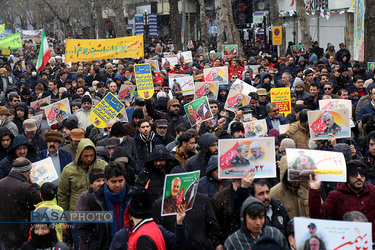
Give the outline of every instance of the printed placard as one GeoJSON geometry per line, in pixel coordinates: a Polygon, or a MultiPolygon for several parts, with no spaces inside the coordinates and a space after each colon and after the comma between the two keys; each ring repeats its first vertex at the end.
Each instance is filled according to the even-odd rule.
{"type": "Polygon", "coordinates": [[[351,116],[352,112],[352,102],[351,100],[341,99],[328,99],[324,100],[319,100],[319,109],[322,110],[342,109],[346,109],[345,108],[349,109],[349,113],[351,116]]]}
{"type": "Polygon", "coordinates": [[[146,58],[145,63],[149,63],[151,67],[151,71],[152,70],[155,72],[160,72],[160,70],[158,60],[147,60],[146,58]]]}
{"type": "Polygon", "coordinates": [[[187,77],[181,77],[173,78],[169,78],[169,85],[172,92],[173,93],[180,92],[184,95],[182,96],[189,95],[194,95],[194,90],[195,86],[193,76],[189,76],[187,77]]]}
{"type": "Polygon", "coordinates": [[[195,125],[197,120],[201,120],[203,122],[205,121],[213,118],[213,116],[206,96],[205,96],[184,105],[184,108],[189,121],[193,127],[195,125]]]}
{"type": "Polygon", "coordinates": [[[129,122],[126,110],[126,108],[123,108],[121,112],[118,114],[117,118],[121,120],[120,121],[123,123],[125,123],[129,122]]]}
{"type": "Polygon", "coordinates": [[[177,63],[178,65],[178,60],[177,56],[173,56],[175,57],[163,58],[162,59],[162,67],[165,69],[172,67],[174,67],[177,63]]]}
{"type": "Polygon", "coordinates": [[[279,112],[284,114],[284,116],[287,116],[292,111],[291,106],[291,99],[290,88],[288,87],[284,87],[280,88],[272,88],[270,91],[271,103],[274,103],[278,105],[279,111],[279,112]]]}
{"type": "Polygon", "coordinates": [[[196,82],[195,85],[195,94],[194,98],[197,99],[201,97],[205,96],[209,99],[213,99],[216,100],[218,96],[219,84],[218,82],[196,82]]]}
{"type": "Polygon", "coordinates": [[[231,89],[229,92],[224,108],[229,110],[233,112],[239,108],[249,103],[251,98],[249,96],[237,91],[231,89]]]}
{"type": "Polygon", "coordinates": [[[237,178],[241,178],[246,171],[253,171],[255,174],[255,178],[272,178],[276,177],[275,148],[275,137],[265,137],[263,138],[233,139],[219,140],[219,164],[219,178],[228,179],[237,178]]]}
{"type": "Polygon", "coordinates": [[[58,175],[54,166],[52,159],[48,156],[47,158],[37,162],[33,163],[32,164],[31,175],[34,179],[37,184],[41,185],[46,182],[53,182],[53,181],[58,179],[58,175]]]}
{"type": "Polygon", "coordinates": [[[70,107],[69,100],[70,99],[66,98],[62,100],[49,105],[45,107],[45,112],[47,120],[48,125],[50,126],[54,124],[58,123],[57,117],[58,118],[59,116],[63,116],[63,119],[66,119],[71,113],[70,107]]]}
{"type": "Polygon", "coordinates": [[[343,153],[339,152],[316,150],[301,149],[287,148],[286,152],[288,164],[288,180],[309,180],[309,175],[318,175],[319,180],[323,181],[342,182],[346,182],[346,164],[345,159],[343,153]]]}
{"type": "Polygon", "coordinates": [[[180,74],[170,73],[168,76],[169,79],[173,78],[184,77],[190,77],[190,75],[188,74],[180,74]]]}
{"type": "Polygon", "coordinates": [[[208,55],[210,62],[214,62],[218,59],[222,59],[222,53],[208,53],[208,55]]]}
{"type": "Polygon", "coordinates": [[[267,136],[267,126],[265,118],[260,120],[258,120],[250,122],[244,123],[245,135],[246,138],[260,137],[264,137],[267,136]]]}
{"type": "Polygon", "coordinates": [[[95,108],[91,111],[90,115],[90,119],[93,125],[98,128],[105,128],[107,123],[118,115],[125,106],[119,99],[110,92],[95,106],[95,108]]]}
{"type": "Polygon", "coordinates": [[[136,86],[134,85],[128,85],[122,84],[119,92],[118,97],[123,101],[131,101],[134,95],[134,90],[135,92],[136,86]]]}
{"type": "Polygon", "coordinates": [[[299,44],[301,45],[295,45],[290,47],[292,52],[293,57],[294,56],[298,56],[296,55],[302,54],[302,55],[306,54],[306,52],[305,48],[303,44],[299,44]]]}
{"type": "Polygon", "coordinates": [[[37,114],[39,115],[35,115],[28,118],[31,119],[32,119],[36,121],[38,130],[39,132],[41,128],[42,117],[43,119],[43,114],[37,114]]]}
{"type": "Polygon", "coordinates": [[[345,221],[321,219],[316,219],[300,217],[294,217],[294,228],[296,244],[298,250],[309,249],[324,249],[341,250],[364,249],[372,249],[372,222],[345,221]]]}
{"type": "Polygon", "coordinates": [[[150,99],[154,94],[154,87],[150,64],[146,63],[142,64],[135,64],[134,67],[134,74],[137,86],[137,91],[138,95],[142,97],[144,99],[150,99]]]}
{"type": "Polygon", "coordinates": [[[290,124],[283,124],[285,125],[280,125],[279,128],[280,134],[282,134],[286,133],[290,126],[290,124]]]}
{"type": "Polygon", "coordinates": [[[195,199],[198,188],[199,181],[200,171],[192,171],[194,172],[189,172],[172,174],[168,174],[165,176],[163,192],[161,216],[173,215],[177,215],[177,207],[181,205],[185,205],[185,210],[188,211],[192,209],[195,199]]]}
{"type": "Polygon", "coordinates": [[[230,45],[223,45],[223,55],[227,56],[230,55],[238,55],[238,46],[237,44],[234,44],[230,45]]]}
{"type": "Polygon", "coordinates": [[[204,78],[206,82],[218,81],[220,85],[224,84],[228,84],[228,67],[224,66],[222,67],[217,67],[205,69],[203,69],[204,74],[204,78]]]}
{"type": "Polygon", "coordinates": [[[31,107],[36,111],[34,112],[39,112],[40,105],[43,103],[47,103],[50,104],[51,102],[51,96],[48,96],[44,98],[39,100],[34,101],[30,103],[30,107],[31,107]]]}
{"type": "Polygon", "coordinates": [[[327,111],[323,110],[311,111],[308,112],[308,119],[310,130],[310,139],[315,140],[325,139],[329,138],[329,135],[332,134],[337,138],[341,138],[350,137],[351,135],[350,122],[350,118],[348,109],[338,109],[332,110],[327,111]]]}
{"type": "Polygon", "coordinates": [[[260,74],[259,73],[259,69],[260,65],[246,65],[244,66],[245,70],[245,71],[249,71],[252,72],[253,79],[256,75],[260,74]]]}
{"type": "Polygon", "coordinates": [[[374,71],[375,69],[375,62],[368,62],[368,70],[374,71]]]}
{"type": "Polygon", "coordinates": [[[237,90],[235,91],[241,92],[247,95],[252,92],[256,92],[257,90],[258,89],[254,87],[239,79],[236,79],[233,83],[230,89],[237,90]]]}
{"type": "Polygon", "coordinates": [[[178,53],[177,55],[179,64],[181,64],[181,66],[184,62],[188,62],[187,63],[194,61],[192,59],[192,52],[190,51],[186,51],[184,52],[178,53]]]}

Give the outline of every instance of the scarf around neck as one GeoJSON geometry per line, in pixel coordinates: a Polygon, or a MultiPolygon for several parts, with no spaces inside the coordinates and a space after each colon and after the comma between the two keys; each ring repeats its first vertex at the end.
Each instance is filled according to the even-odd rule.
{"type": "Polygon", "coordinates": [[[151,131],[150,134],[149,138],[148,138],[141,133],[140,132],[140,137],[143,142],[147,143],[147,145],[149,148],[148,150],[151,155],[152,151],[152,142],[155,136],[155,135],[154,131],[151,131]]]}

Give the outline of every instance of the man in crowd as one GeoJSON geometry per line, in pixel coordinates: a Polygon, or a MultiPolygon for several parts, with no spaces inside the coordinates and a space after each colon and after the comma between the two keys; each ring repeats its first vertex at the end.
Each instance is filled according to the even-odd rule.
{"type": "Polygon", "coordinates": [[[188,159],[193,156],[197,154],[198,152],[196,149],[196,144],[195,135],[191,133],[187,132],[183,132],[178,138],[178,140],[179,144],[171,150],[171,155],[183,165],[186,161],[188,159]]]}

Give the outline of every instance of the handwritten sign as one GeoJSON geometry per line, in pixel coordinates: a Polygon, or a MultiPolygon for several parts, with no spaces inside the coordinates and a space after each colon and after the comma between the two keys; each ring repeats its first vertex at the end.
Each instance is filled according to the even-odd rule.
{"type": "Polygon", "coordinates": [[[284,88],[272,88],[270,91],[271,99],[271,103],[274,103],[278,105],[280,114],[281,113],[284,113],[284,116],[287,116],[292,111],[291,106],[291,99],[290,88],[286,87],[282,87],[284,88]]]}
{"type": "Polygon", "coordinates": [[[137,86],[137,90],[138,94],[139,95],[144,99],[148,99],[152,97],[154,93],[153,79],[152,78],[151,68],[150,64],[146,63],[142,64],[135,64],[134,67],[134,74],[137,86]]]}
{"type": "Polygon", "coordinates": [[[21,37],[19,32],[14,34],[5,37],[5,38],[0,39],[0,48],[1,50],[6,49],[15,50],[19,48],[22,48],[22,42],[21,37]]]}
{"type": "Polygon", "coordinates": [[[312,236],[311,235],[309,226],[313,223],[315,227],[313,231],[315,235],[314,237],[318,240],[320,244],[318,249],[344,250],[361,249],[372,249],[372,222],[343,221],[322,219],[317,219],[298,217],[294,217],[294,230],[297,249],[311,249],[310,244],[316,246],[318,242],[311,241],[312,236]]]}
{"type": "Polygon", "coordinates": [[[256,178],[272,178],[276,177],[275,148],[275,141],[274,137],[265,137],[263,138],[233,139],[219,140],[218,147],[219,145],[219,160],[218,164],[219,168],[219,178],[225,179],[238,178],[242,178],[242,176],[247,170],[254,171],[256,178]]]}
{"type": "Polygon", "coordinates": [[[49,105],[45,107],[45,112],[47,120],[48,125],[50,126],[54,124],[58,123],[58,119],[61,115],[65,120],[69,115],[71,115],[69,100],[70,99],[66,98],[62,100],[49,105]]]}
{"type": "Polygon", "coordinates": [[[34,178],[36,183],[40,185],[41,185],[46,182],[53,182],[53,181],[58,179],[58,175],[54,166],[52,159],[48,156],[47,158],[37,162],[33,163],[32,164],[31,176],[34,178]]]}
{"type": "Polygon", "coordinates": [[[65,54],[66,60],[70,62],[91,61],[103,59],[116,58],[136,58],[144,56],[144,51],[143,35],[124,37],[110,39],[66,39],[66,45],[65,54]]]}
{"type": "Polygon", "coordinates": [[[194,80],[192,76],[187,76],[189,77],[181,77],[173,78],[169,78],[169,86],[173,94],[174,93],[181,92],[183,96],[190,95],[194,95],[194,91],[195,87],[194,80]]]}
{"type": "Polygon", "coordinates": [[[125,106],[119,99],[110,92],[95,106],[95,108],[91,111],[90,115],[90,119],[93,125],[98,128],[105,128],[107,123],[111,120],[115,118],[122,110],[125,106]]]}
{"type": "Polygon", "coordinates": [[[346,164],[344,156],[342,152],[337,152],[317,150],[297,149],[287,148],[286,152],[288,164],[288,180],[309,180],[309,175],[314,174],[318,175],[319,180],[324,181],[342,182],[346,182],[346,164]]]}

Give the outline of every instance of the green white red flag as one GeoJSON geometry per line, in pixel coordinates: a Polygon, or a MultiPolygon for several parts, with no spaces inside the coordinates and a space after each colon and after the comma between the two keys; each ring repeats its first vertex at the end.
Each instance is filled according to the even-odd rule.
{"type": "Polygon", "coordinates": [[[42,35],[42,37],[40,47],[38,59],[36,67],[38,72],[42,71],[51,58],[51,53],[49,48],[47,39],[43,28],[42,35]]]}

